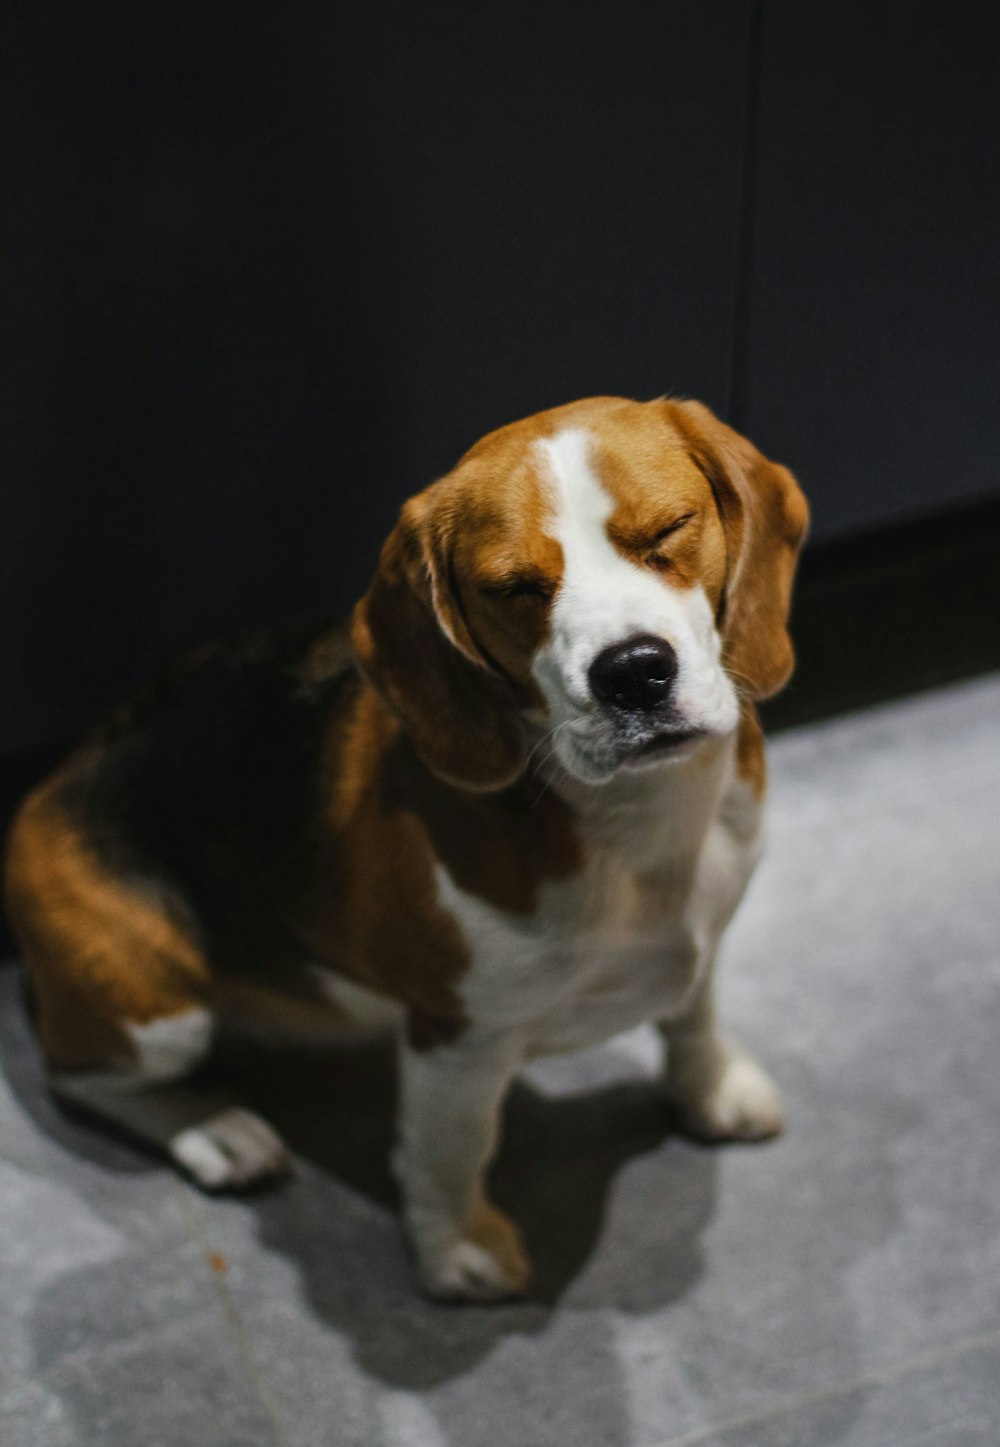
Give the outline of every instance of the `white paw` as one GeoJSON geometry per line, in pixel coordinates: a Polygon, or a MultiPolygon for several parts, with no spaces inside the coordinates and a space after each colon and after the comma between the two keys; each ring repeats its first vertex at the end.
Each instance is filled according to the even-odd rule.
{"type": "Polygon", "coordinates": [[[437,1299],[460,1301],[495,1301],[523,1294],[526,1285],[508,1271],[496,1256],[487,1249],[467,1240],[459,1240],[445,1253],[421,1262],[419,1273],[421,1284],[426,1292],[437,1299]]]}
{"type": "Polygon", "coordinates": [[[784,1125],[784,1113],[780,1093],[774,1081],[752,1058],[741,1051],[733,1049],[729,1051],[721,1067],[700,1084],[689,1079],[685,1088],[669,1091],[679,1112],[682,1128],[700,1138],[715,1141],[752,1141],[768,1139],[780,1134],[784,1125]]]}
{"type": "Polygon", "coordinates": [[[271,1127],[249,1110],[233,1107],[175,1135],[169,1143],[170,1155],[199,1185],[208,1190],[239,1189],[287,1172],[291,1167],[291,1158],[287,1148],[271,1127]]]}
{"type": "Polygon", "coordinates": [[[527,1289],[531,1273],[530,1264],[516,1228],[504,1215],[485,1202],[476,1212],[465,1233],[443,1244],[437,1242],[432,1248],[416,1243],[420,1284],[430,1296],[443,1300],[479,1302],[498,1301],[523,1295],[527,1289]]]}

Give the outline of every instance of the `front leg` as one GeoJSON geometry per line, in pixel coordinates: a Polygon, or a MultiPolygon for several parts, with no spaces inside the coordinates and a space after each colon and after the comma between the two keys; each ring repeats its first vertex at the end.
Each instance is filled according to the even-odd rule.
{"type": "Polygon", "coordinates": [[[768,1139],[780,1133],[784,1123],[782,1103],[777,1085],[760,1065],[739,1045],[720,1034],[715,1021],[713,966],[686,1010],[680,1016],[659,1023],[667,1051],[665,1090],[681,1129],[695,1138],[710,1141],[754,1141],[768,1139]]]}
{"type": "Polygon", "coordinates": [[[431,1296],[456,1300],[495,1300],[522,1294],[528,1285],[530,1266],[515,1225],[487,1199],[483,1176],[498,1143],[500,1105],[521,1057],[513,1037],[471,1029],[451,1043],[420,1051],[405,1042],[401,1048],[400,1134],[394,1163],[404,1196],[404,1217],[422,1286],[431,1296]]]}

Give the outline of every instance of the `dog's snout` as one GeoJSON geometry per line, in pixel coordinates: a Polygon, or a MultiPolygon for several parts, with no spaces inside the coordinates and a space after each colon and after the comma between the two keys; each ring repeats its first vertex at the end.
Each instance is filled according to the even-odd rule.
{"type": "Polygon", "coordinates": [[[652,635],[639,635],[606,648],[593,660],[588,673],[591,690],[600,702],[625,710],[650,710],[667,701],[678,671],[677,657],[671,645],[663,639],[652,635]]]}

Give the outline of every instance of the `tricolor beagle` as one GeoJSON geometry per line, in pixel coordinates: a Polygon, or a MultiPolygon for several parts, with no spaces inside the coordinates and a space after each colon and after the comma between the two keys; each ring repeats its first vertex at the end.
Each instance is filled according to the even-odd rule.
{"type": "Polygon", "coordinates": [[[238,1105],[211,1106],[177,1083],[205,1057],[218,1022],[295,1025],[334,1037],[398,1026],[402,1069],[397,1167],[422,1284],[436,1296],[487,1299],[522,1292],[530,1270],[515,1226],[490,1203],[483,1186],[504,1093],[523,1060],[600,1041],[644,1021],[657,1021],[667,1044],[664,1092],[687,1130],[712,1139],[767,1137],[781,1129],[780,1097],[764,1071],[715,1029],[712,959],[757,860],[765,764],[753,701],[778,691],[793,666],[785,619],[808,508],[793,478],[697,403],[591,398],[491,432],[448,475],[405,504],[370,587],[347,623],[202,651],[124,707],[21,807],[6,860],[9,910],[32,977],[40,1036],[56,1090],[155,1140],[205,1188],[238,1187],[286,1166],[286,1150],[267,1124],[238,1105]]]}

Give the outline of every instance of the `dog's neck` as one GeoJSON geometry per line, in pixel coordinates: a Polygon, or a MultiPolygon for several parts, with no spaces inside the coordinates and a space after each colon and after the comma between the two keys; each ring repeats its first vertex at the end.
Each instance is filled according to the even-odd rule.
{"type": "Polygon", "coordinates": [[[687,758],[657,761],[640,768],[622,768],[603,782],[588,782],[571,775],[544,743],[537,747],[528,767],[546,792],[552,792],[573,810],[585,838],[594,844],[627,845],[629,851],[660,856],[667,839],[684,840],[687,846],[704,837],[732,775],[735,755],[735,735],[706,739],[687,758]]]}

